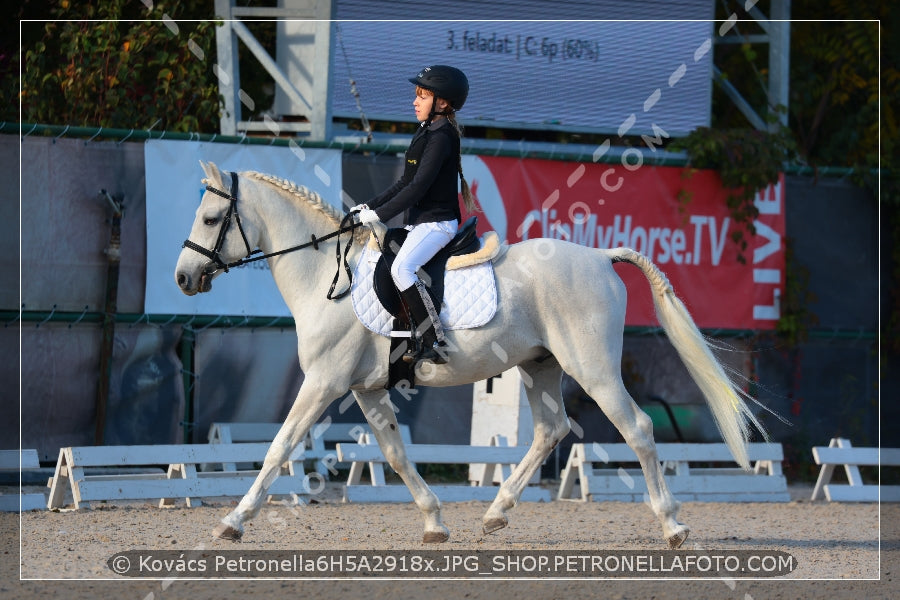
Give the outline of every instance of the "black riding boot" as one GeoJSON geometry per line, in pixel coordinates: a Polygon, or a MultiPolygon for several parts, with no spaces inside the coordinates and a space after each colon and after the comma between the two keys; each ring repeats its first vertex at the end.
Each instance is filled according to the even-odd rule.
{"type": "Polygon", "coordinates": [[[436,364],[445,364],[447,360],[447,350],[439,315],[425,286],[420,280],[416,284],[400,292],[409,309],[416,328],[415,334],[419,341],[417,345],[413,339],[409,348],[403,358],[404,362],[413,363],[420,361],[430,361],[436,364]]]}

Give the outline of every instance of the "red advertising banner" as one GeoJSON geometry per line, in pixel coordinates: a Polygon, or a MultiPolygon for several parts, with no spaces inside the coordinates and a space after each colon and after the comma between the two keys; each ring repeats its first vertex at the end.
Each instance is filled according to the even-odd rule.
{"type": "MultiPolygon", "coordinates": [[[[643,165],[640,153],[636,149],[631,156],[627,150],[620,164],[579,163],[502,157],[464,156],[463,169],[481,208],[479,231],[495,230],[510,243],[539,237],[560,239],[595,248],[630,247],[648,256],[665,273],[700,328],[773,329],[779,316],[779,298],[784,286],[784,178],[757,195],[758,218],[755,223],[756,235],[744,233],[749,245],[742,253],[746,263],[739,262],[740,249],[730,236],[737,227],[726,206],[727,193],[715,171],[643,165]]],[[[627,285],[629,296],[626,324],[636,326],[657,326],[647,282],[637,268],[619,264],[615,268],[627,285]]]]}

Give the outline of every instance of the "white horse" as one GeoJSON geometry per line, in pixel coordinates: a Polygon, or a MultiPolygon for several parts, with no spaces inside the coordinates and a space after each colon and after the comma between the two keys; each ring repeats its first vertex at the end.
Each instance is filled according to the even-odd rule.
{"type": "MultiPolygon", "coordinates": [[[[485,534],[507,526],[507,511],[516,505],[525,485],[570,428],[560,393],[561,372],[568,372],[598,404],[639,458],[648,487],[650,506],[661,522],[664,538],[672,549],[682,545],[690,529],[676,519],[680,504],[668,490],[657,456],[651,421],[627,393],[620,372],[627,296],[624,284],[612,267],[613,262],[626,262],[642,270],[650,284],[659,321],[706,398],[718,426],[737,463],[749,470],[746,448],[751,424],[763,430],[743,400],[744,393],[729,379],[663,273],[648,258],[630,248],[594,249],[558,240],[536,239],[514,244],[494,262],[499,305],[494,319],[478,329],[446,332],[453,351],[446,365],[421,364],[418,383],[434,387],[474,383],[518,366],[525,382],[534,424],[533,441],[523,460],[502,485],[482,520],[485,534]]],[[[286,419],[268,451],[258,477],[236,508],[221,520],[213,534],[225,539],[240,540],[245,522],[257,515],[281,466],[330,404],[350,390],[369,421],[385,458],[408,487],[425,520],[423,541],[429,543],[449,540],[449,530],[442,521],[440,501],[409,462],[385,388],[390,340],[367,330],[355,316],[349,296],[334,302],[325,298],[335,267],[334,254],[323,246],[282,254],[267,259],[278,287],[296,322],[299,360],[305,379],[286,419]]],[[[236,198],[230,198],[231,180],[210,163],[204,165],[206,190],[175,271],[176,283],[186,295],[209,291],[213,278],[224,270],[224,265],[248,255],[251,248],[268,254],[335,231],[345,216],[306,188],[269,175],[249,171],[230,175],[238,182],[236,198]]],[[[348,258],[353,266],[361,253],[362,227],[348,258]]]]}

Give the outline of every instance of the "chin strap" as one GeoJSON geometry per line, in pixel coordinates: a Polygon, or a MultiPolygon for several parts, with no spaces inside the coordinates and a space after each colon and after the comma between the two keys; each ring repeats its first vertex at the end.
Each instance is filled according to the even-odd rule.
{"type": "Polygon", "coordinates": [[[433,100],[431,109],[427,120],[422,123],[425,125],[430,125],[433,120],[436,116],[447,116],[453,114],[453,110],[448,103],[448,108],[443,111],[438,112],[434,108],[437,98],[437,96],[433,96],[433,100]]]}

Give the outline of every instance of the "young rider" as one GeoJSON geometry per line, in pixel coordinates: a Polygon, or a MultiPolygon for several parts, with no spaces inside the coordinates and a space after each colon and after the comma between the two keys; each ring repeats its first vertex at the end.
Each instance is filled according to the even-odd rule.
{"type": "Polygon", "coordinates": [[[439,315],[439,307],[435,307],[423,283],[416,275],[417,271],[454,237],[461,219],[456,180],[458,174],[467,210],[474,211],[474,203],[462,171],[460,153],[460,129],[454,113],[462,107],[468,95],[468,80],[463,72],[451,66],[433,65],[424,69],[408,81],[416,85],[413,106],[420,125],[405,155],[405,172],[394,185],[367,202],[350,209],[359,211],[359,219],[364,224],[388,220],[406,210],[405,224],[409,233],[397,254],[391,269],[393,280],[409,308],[422,342],[417,349],[414,343],[402,358],[407,362],[426,360],[439,364],[446,363],[445,341],[439,315]]]}

